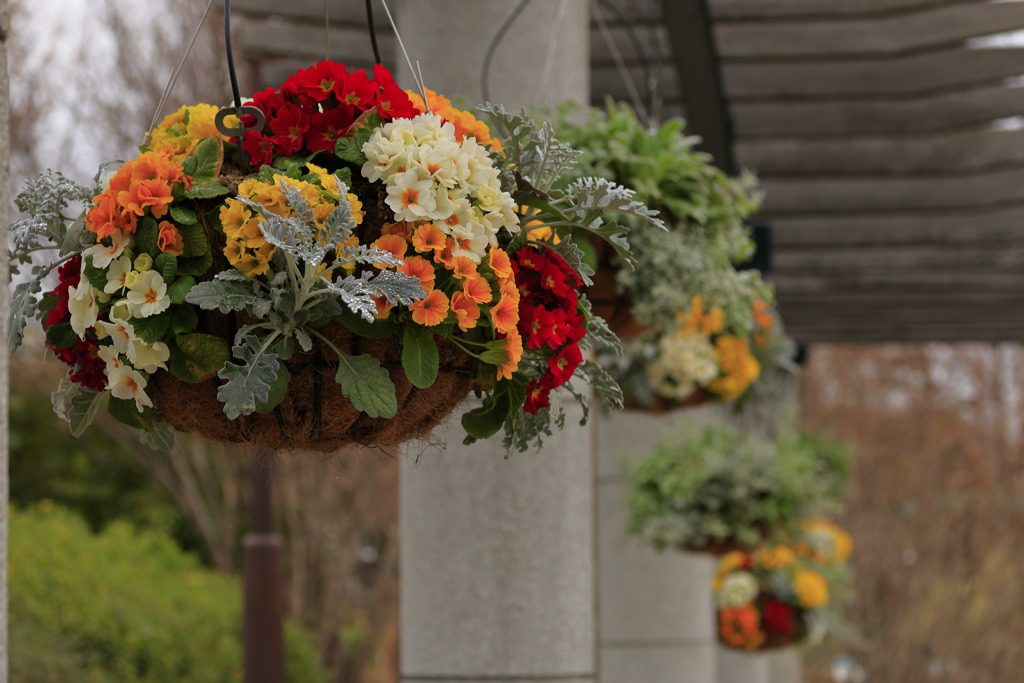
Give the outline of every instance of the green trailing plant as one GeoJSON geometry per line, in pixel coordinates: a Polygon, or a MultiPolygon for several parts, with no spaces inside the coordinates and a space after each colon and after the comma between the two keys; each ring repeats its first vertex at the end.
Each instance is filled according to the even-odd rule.
{"type": "Polygon", "coordinates": [[[770,535],[791,532],[800,521],[815,515],[834,513],[841,503],[841,494],[848,470],[849,452],[841,446],[809,436],[781,436],[772,440],[741,433],[724,423],[714,422],[705,426],[686,425],[662,437],[648,458],[629,472],[628,531],[649,541],[659,550],[668,546],[699,548],[730,545],[755,546],[770,535]]]}

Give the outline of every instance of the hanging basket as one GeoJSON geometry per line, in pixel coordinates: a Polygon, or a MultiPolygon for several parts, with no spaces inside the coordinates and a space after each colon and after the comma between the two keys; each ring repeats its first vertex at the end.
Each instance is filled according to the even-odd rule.
{"type": "Polygon", "coordinates": [[[412,387],[402,370],[400,341],[396,338],[378,339],[361,338],[339,325],[331,324],[321,331],[340,350],[353,355],[367,354],[379,360],[388,371],[397,391],[398,411],[393,418],[372,418],[354,408],[335,380],[339,358],[324,342],[317,340],[309,353],[300,352],[284,363],[291,376],[286,395],[281,404],[267,414],[255,413],[229,420],[216,394],[220,383],[216,378],[196,384],[184,382],[167,373],[154,375],[153,398],[157,409],[176,430],[196,434],[219,442],[259,444],[272,449],[296,449],[330,451],[346,445],[392,446],[428,433],[445,419],[468,394],[478,362],[446,340],[438,339],[440,369],[436,381],[426,389],[412,387]]]}

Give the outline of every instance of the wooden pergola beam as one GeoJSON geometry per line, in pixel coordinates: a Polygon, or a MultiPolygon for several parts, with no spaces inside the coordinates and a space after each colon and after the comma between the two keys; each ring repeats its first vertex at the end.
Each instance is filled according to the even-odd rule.
{"type": "Polygon", "coordinates": [[[733,150],[733,134],[730,114],[724,95],[717,49],[711,27],[711,20],[706,0],[661,0],[671,46],[672,56],[686,105],[688,131],[702,138],[700,148],[712,155],[715,164],[730,175],[737,171],[733,150]]]}

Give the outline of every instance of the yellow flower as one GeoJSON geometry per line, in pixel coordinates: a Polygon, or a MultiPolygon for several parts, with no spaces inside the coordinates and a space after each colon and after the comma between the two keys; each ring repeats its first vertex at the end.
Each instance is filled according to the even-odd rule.
{"type": "MultiPolygon", "coordinates": [[[[199,142],[206,138],[215,136],[225,140],[229,139],[217,131],[214,120],[219,108],[209,104],[199,104],[190,106],[183,106],[163,119],[149,134],[147,144],[153,150],[163,147],[170,148],[175,161],[180,161],[190,154],[199,142]]],[[[225,121],[225,125],[232,126],[237,125],[237,120],[229,116],[225,121]]]]}
{"type": "Polygon", "coordinates": [[[760,375],[760,365],[750,352],[749,345],[745,339],[733,336],[721,337],[715,341],[718,363],[723,376],[711,383],[708,388],[726,401],[732,400],[743,394],[747,389],[760,375]]]}
{"type": "Polygon", "coordinates": [[[794,576],[793,583],[800,605],[808,610],[825,605],[829,599],[829,590],[825,578],[817,572],[809,570],[798,570],[794,576]]]}
{"type": "Polygon", "coordinates": [[[719,562],[712,580],[713,590],[717,593],[721,588],[722,579],[728,574],[742,567],[746,558],[746,554],[740,551],[732,551],[723,555],[719,562]]]}

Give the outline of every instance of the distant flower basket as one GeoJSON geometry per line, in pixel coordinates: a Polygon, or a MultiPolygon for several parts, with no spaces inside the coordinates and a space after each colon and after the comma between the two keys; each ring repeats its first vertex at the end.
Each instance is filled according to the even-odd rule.
{"type": "Polygon", "coordinates": [[[506,447],[523,450],[564,419],[559,407],[549,408],[549,393],[562,387],[584,400],[570,380],[582,376],[611,404],[619,400],[618,387],[585,355],[617,341],[577,293],[591,275],[567,231],[574,230],[609,239],[621,258],[630,258],[622,227],[606,219],[608,212],[623,212],[657,224],[657,219],[624,188],[597,178],[554,185],[575,159],[575,152],[552,138],[550,128],[492,105],[484,109],[494,129],[428,90],[423,98],[403,91],[379,64],[372,76],[326,60],[251,98],[267,125],[232,139],[217,132],[213,105],[184,106],[150,132],[148,146],[94,189],[83,188],[52,171],[29,183],[17,203],[30,216],[13,224],[17,258],[24,262],[48,240],[62,247],[56,262],[32,268],[32,278],[17,287],[12,315],[11,350],[18,348],[27,319],[37,314],[46,328],[46,345],[72,369],[55,396],[55,408],[80,434],[102,401],[114,417],[140,429],[150,446],[170,447],[171,427],[224,441],[327,450],[348,443],[388,445],[427,433],[473,389],[484,402],[461,419],[469,441],[504,431],[506,447]],[[552,228],[550,241],[531,239],[519,227],[524,215],[536,226],[552,228]],[[71,225],[62,212],[75,200],[87,204],[82,217],[71,225]],[[43,278],[56,267],[60,284],[41,296],[43,278]]]}

